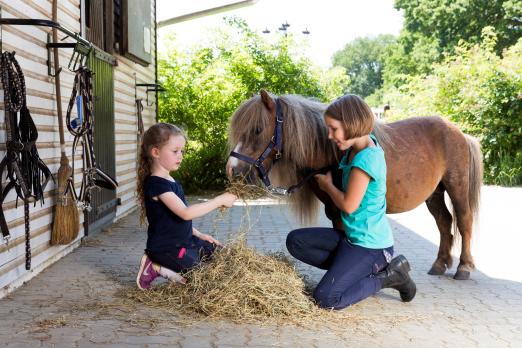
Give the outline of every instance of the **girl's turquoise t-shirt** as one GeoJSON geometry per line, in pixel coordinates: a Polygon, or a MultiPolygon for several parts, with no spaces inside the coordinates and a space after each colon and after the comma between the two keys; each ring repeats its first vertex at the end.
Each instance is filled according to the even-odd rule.
{"type": "Polygon", "coordinates": [[[383,150],[378,144],[374,134],[370,135],[376,146],[366,148],[357,153],[350,163],[346,163],[351,150],[350,148],[340,162],[340,168],[343,172],[342,188],[345,193],[349,177],[350,172],[353,167],[357,167],[365,172],[371,177],[367,189],[358,209],[350,215],[341,210],[341,215],[348,241],[353,244],[372,249],[381,249],[389,247],[393,245],[393,238],[392,231],[386,216],[386,164],[383,150]]]}

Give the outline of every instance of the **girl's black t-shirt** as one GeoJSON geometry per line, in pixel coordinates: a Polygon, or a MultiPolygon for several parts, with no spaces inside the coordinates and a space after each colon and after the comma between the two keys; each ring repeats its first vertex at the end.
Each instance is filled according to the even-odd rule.
{"type": "Polygon", "coordinates": [[[147,250],[153,252],[159,252],[170,251],[176,247],[183,246],[190,242],[192,234],[192,220],[185,220],[179,217],[173,212],[159,199],[156,200],[152,199],[166,192],[173,192],[187,205],[182,187],[178,182],[169,180],[156,176],[150,176],[146,178],[144,186],[144,194],[146,214],[149,226],[148,227],[147,250]]]}

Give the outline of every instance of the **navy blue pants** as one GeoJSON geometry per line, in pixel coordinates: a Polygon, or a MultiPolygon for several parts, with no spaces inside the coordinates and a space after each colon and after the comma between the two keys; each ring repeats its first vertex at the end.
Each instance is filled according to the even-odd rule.
{"type": "Polygon", "coordinates": [[[319,306],[325,308],[341,309],[358,302],[378,292],[381,288],[381,283],[373,275],[387,266],[393,254],[393,246],[385,249],[371,249],[351,244],[347,240],[344,231],[331,228],[304,228],[291,231],[288,235],[286,242],[287,248],[291,255],[303,262],[327,271],[315,289],[313,296],[319,306]]]}
{"type": "Polygon", "coordinates": [[[147,250],[145,251],[150,259],[155,263],[172,270],[176,272],[186,272],[211,256],[215,249],[215,245],[206,241],[203,241],[196,237],[192,236],[190,241],[172,249],[167,251],[157,251],[147,250]]]}

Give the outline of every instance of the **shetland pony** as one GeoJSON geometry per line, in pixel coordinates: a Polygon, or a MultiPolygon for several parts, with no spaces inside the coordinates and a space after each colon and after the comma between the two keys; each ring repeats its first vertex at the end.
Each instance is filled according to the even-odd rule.
{"type": "MultiPolygon", "coordinates": [[[[440,233],[440,243],[437,257],[428,273],[434,275],[441,275],[453,265],[450,252],[458,230],[461,236],[461,253],[455,279],[469,279],[474,264],[470,249],[473,222],[478,213],[482,178],[482,157],[479,144],[475,139],[462,133],[455,125],[440,117],[417,117],[387,124],[376,123],[374,132],[385,153],[387,168],[387,214],[409,211],[424,202],[435,219],[440,233]],[[453,216],[444,202],[444,192],[449,195],[453,208],[453,216]]],[[[271,183],[280,186],[290,186],[305,179],[307,171],[328,166],[337,167],[342,155],[328,138],[327,128],[323,118],[326,105],[295,95],[274,96],[262,90],[259,95],[254,96],[241,104],[232,117],[229,129],[229,145],[235,152],[251,158],[258,158],[264,152],[270,152],[265,160],[263,156],[262,166],[269,169],[271,183]],[[277,103],[283,119],[282,130],[282,150],[276,163],[273,151],[266,150],[275,133],[277,103]]],[[[341,227],[340,215],[334,213],[335,207],[329,197],[319,189],[313,178],[289,197],[295,211],[303,222],[311,222],[317,216],[318,198],[325,204],[327,215],[336,227],[341,227]]],[[[230,156],[226,168],[228,177],[245,176],[254,181],[253,166],[247,162],[230,156]]]]}

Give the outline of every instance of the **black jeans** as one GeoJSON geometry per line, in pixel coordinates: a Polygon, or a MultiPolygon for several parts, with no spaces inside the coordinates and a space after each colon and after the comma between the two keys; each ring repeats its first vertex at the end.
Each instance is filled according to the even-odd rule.
{"type": "Polygon", "coordinates": [[[155,251],[147,250],[145,251],[148,256],[153,262],[177,272],[186,272],[211,256],[215,250],[216,246],[213,244],[192,236],[191,240],[186,243],[168,251],[155,251]]]}
{"type": "Polygon", "coordinates": [[[381,286],[380,281],[373,275],[387,266],[393,254],[393,246],[385,249],[370,249],[349,243],[343,231],[331,228],[304,228],[291,231],[287,237],[286,246],[291,255],[303,262],[327,271],[315,289],[313,295],[318,305],[324,308],[341,309],[358,302],[380,290],[381,286]]]}

